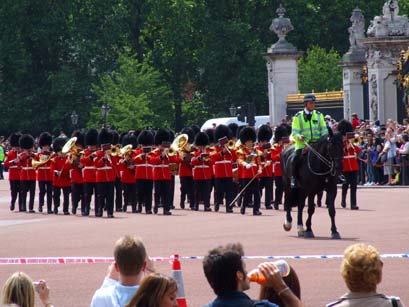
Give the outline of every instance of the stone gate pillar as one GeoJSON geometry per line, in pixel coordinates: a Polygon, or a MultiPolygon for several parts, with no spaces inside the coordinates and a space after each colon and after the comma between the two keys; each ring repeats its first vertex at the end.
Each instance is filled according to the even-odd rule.
{"type": "Polygon", "coordinates": [[[266,51],[265,58],[267,62],[268,80],[269,109],[270,123],[273,124],[279,124],[281,120],[285,118],[286,112],[286,100],[288,95],[291,94],[298,93],[298,68],[297,61],[302,54],[302,52],[298,52],[296,47],[294,47],[291,43],[287,42],[285,38],[287,34],[294,29],[291,23],[290,19],[284,17],[286,11],[282,5],[276,11],[279,17],[274,19],[269,29],[278,35],[279,40],[266,51]]]}

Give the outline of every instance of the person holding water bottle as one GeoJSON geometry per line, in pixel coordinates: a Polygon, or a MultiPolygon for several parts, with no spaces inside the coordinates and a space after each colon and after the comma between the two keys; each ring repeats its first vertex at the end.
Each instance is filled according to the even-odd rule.
{"type": "Polygon", "coordinates": [[[251,306],[258,307],[303,307],[303,304],[284,281],[282,275],[288,274],[290,270],[288,265],[281,262],[275,264],[274,262],[264,262],[259,265],[256,273],[253,269],[249,274],[252,280],[256,274],[263,292],[266,287],[272,287],[282,301],[283,305],[278,305],[267,300],[254,301],[247,296],[244,292],[250,288],[250,282],[244,261],[241,259],[244,255],[243,248],[240,243],[236,243],[217,247],[209,251],[203,261],[203,267],[205,275],[210,285],[217,296],[216,299],[203,307],[220,307],[224,306],[247,307],[251,306]],[[280,272],[280,266],[283,273],[280,272]]]}

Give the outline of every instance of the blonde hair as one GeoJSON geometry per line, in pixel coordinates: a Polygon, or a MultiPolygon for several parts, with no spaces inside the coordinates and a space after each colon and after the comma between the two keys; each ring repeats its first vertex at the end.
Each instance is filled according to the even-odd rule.
{"type": "Polygon", "coordinates": [[[344,252],[344,258],[341,265],[341,274],[349,290],[353,292],[367,292],[376,291],[376,286],[381,282],[382,276],[382,270],[383,264],[380,258],[380,255],[376,248],[370,245],[364,244],[355,244],[348,247],[344,252]]]}
{"type": "Polygon", "coordinates": [[[120,273],[125,276],[137,275],[141,272],[147,256],[144,244],[141,238],[128,235],[126,235],[117,240],[114,250],[114,257],[119,269],[120,273]]]}
{"type": "Polygon", "coordinates": [[[170,291],[176,291],[178,288],[176,281],[172,278],[161,274],[156,273],[148,276],[144,278],[140,286],[137,291],[125,307],[160,307],[163,297],[170,291]]]}
{"type": "Polygon", "coordinates": [[[32,279],[29,276],[22,272],[16,272],[10,276],[5,283],[3,289],[3,295],[1,303],[4,304],[16,304],[21,307],[34,307],[35,297],[35,293],[32,279]]]}

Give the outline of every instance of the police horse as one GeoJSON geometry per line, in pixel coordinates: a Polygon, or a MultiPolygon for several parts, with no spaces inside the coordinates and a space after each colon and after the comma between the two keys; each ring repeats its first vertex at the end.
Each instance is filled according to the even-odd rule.
{"type": "Polygon", "coordinates": [[[331,239],[341,239],[340,235],[337,230],[335,222],[335,199],[337,192],[337,185],[338,177],[342,171],[343,149],[343,135],[339,132],[333,132],[329,127],[327,135],[324,135],[314,143],[307,144],[302,156],[296,166],[298,170],[296,174],[297,187],[292,189],[290,183],[292,171],[292,157],[294,153],[294,144],[288,147],[281,153],[281,162],[283,173],[283,179],[285,195],[284,198],[284,209],[286,212],[286,218],[283,226],[286,231],[290,231],[292,227],[292,220],[291,211],[292,207],[298,207],[298,212],[297,219],[298,235],[307,238],[314,238],[314,234],[312,230],[312,217],[315,210],[314,197],[316,194],[325,190],[327,193],[327,202],[328,210],[331,220],[331,239]],[[306,221],[306,228],[304,229],[302,216],[305,205],[305,201],[308,197],[308,217],[306,221]]]}

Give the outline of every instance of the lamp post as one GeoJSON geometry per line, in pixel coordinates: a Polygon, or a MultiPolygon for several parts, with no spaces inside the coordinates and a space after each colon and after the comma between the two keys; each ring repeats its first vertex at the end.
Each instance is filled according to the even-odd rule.
{"type": "Polygon", "coordinates": [[[109,113],[110,108],[108,104],[104,103],[101,107],[101,113],[103,121],[103,128],[106,128],[107,117],[108,111],[109,113]]]}
{"type": "Polygon", "coordinates": [[[78,115],[75,110],[74,110],[71,115],[70,118],[71,116],[72,127],[73,125],[73,130],[76,130],[78,123],[78,115]]]}
{"type": "Polygon", "coordinates": [[[229,108],[229,112],[232,117],[236,116],[237,112],[237,107],[232,104],[229,108]]]}

